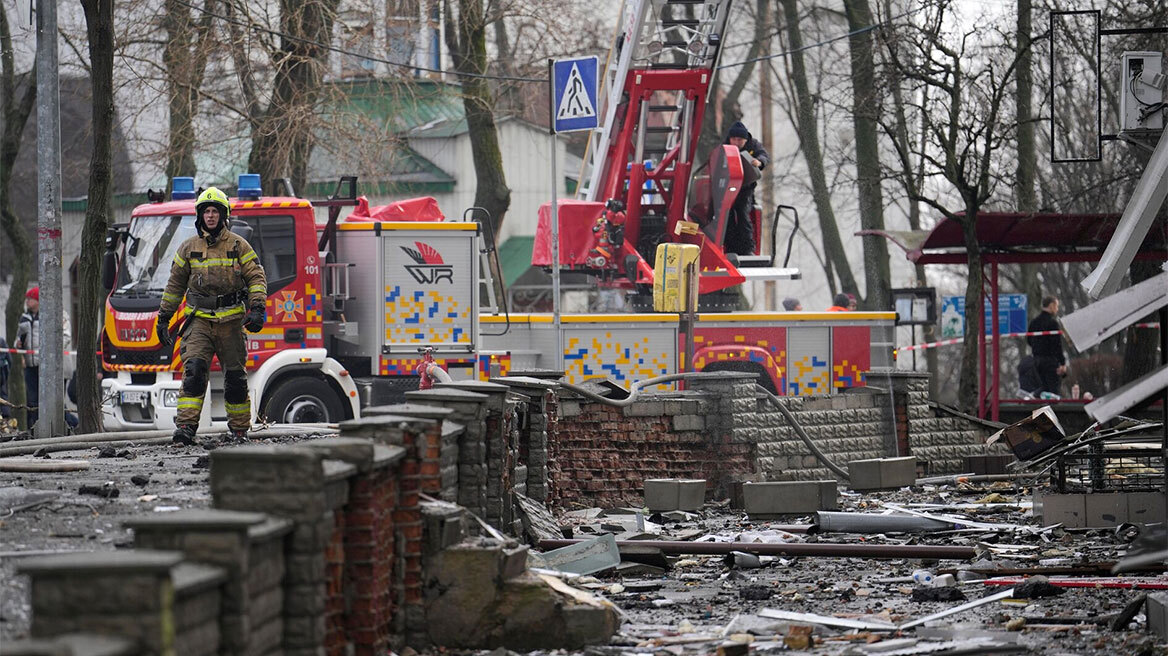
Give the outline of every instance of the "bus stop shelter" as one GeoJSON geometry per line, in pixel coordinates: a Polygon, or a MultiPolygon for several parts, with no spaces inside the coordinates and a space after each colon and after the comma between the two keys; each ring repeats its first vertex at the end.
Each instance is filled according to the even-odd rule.
{"type": "MultiPolygon", "coordinates": [[[[1107,247],[1120,220],[1121,214],[1089,214],[986,212],[977,216],[977,239],[983,267],[984,281],[979,306],[984,307],[988,290],[991,312],[991,329],[987,339],[985,328],[979,327],[978,417],[998,420],[1001,402],[1000,387],[999,266],[1005,264],[1038,263],[1097,262],[1107,247]],[[990,356],[987,363],[987,346],[990,356]]],[[[910,231],[862,230],[856,235],[884,237],[902,249],[910,262],[923,265],[935,264],[966,265],[968,261],[961,222],[946,217],[929,230],[910,231]]],[[[1137,255],[1136,259],[1164,261],[1168,258],[1168,225],[1159,220],[1148,233],[1137,255]]],[[[982,312],[975,312],[977,323],[981,323],[982,312]]]]}

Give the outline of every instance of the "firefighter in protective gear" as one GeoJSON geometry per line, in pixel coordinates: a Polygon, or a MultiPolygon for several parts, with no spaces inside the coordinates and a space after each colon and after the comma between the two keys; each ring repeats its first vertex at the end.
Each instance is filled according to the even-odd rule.
{"type": "Polygon", "coordinates": [[[185,294],[185,321],[179,334],[182,338],[180,353],[183,364],[182,386],[179,398],[174,442],[194,444],[207,386],[212,357],[217,355],[225,376],[224,397],[230,433],[236,438],[245,437],[251,425],[251,407],[245,370],[247,353],[243,328],[256,333],[264,326],[267,289],[265,274],[256,253],[246,240],[230,231],[230,209],[227,195],[213,186],[202,193],[196,203],[196,235],[179,245],[173,261],[169,280],[161,300],[156,331],[163,348],[172,343],[171,320],[185,294]]]}

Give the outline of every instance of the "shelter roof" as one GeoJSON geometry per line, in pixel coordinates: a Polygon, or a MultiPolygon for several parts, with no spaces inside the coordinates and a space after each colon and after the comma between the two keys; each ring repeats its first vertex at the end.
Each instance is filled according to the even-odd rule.
{"type": "MultiPolygon", "coordinates": [[[[977,235],[981,253],[1000,263],[1019,262],[1044,262],[1089,261],[1098,259],[1110,240],[1122,215],[1116,214],[1075,214],[1051,213],[984,212],[977,216],[977,235]]],[[[930,230],[910,231],[866,230],[855,233],[859,235],[878,235],[886,238],[902,248],[910,261],[920,264],[965,262],[966,253],[962,224],[957,220],[945,218],[930,230]]],[[[1168,249],[1168,226],[1159,221],[1145,238],[1141,251],[1144,256],[1164,258],[1168,249]]]]}

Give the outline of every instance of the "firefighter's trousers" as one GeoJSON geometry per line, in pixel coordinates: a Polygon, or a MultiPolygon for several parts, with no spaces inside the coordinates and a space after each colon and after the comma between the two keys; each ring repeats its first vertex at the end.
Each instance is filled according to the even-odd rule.
{"type": "Polygon", "coordinates": [[[176,425],[198,426],[206,392],[212,358],[217,355],[225,376],[224,397],[229,429],[234,430],[249,430],[251,423],[251,407],[245,370],[247,351],[242,325],[244,317],[218,322],[191,315],[183,329],[180,353],[183,364],[182,390],[178,402],[176,425]]]}

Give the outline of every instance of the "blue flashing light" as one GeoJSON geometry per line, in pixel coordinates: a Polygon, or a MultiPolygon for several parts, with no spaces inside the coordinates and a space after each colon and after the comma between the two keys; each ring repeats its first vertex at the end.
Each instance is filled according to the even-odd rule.
{"type": "Polygon", "coordinates": [[[172,200],[188,200],[196,198],[195,186],[193,177],[174,177],[172,180],[172,189],[171,196],[172,200]]]}
{"type": "Polygon", "coordinates": [[[246,173],[238,175],[238,186],[237,197],[243,200],[257,200],[262,197],[261,180],[259,174],[246,173]]]}

